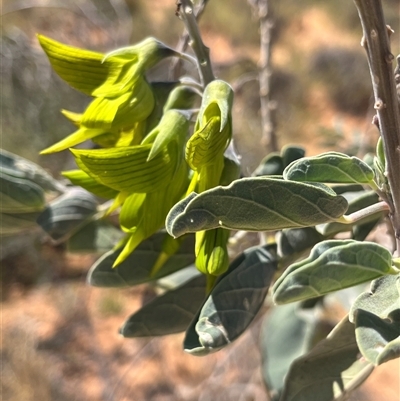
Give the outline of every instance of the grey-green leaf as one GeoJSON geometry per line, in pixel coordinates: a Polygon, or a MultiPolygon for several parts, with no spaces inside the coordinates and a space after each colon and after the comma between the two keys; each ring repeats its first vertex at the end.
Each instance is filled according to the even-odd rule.
{"type": "Polygon", "coordinates": [[[121,328],[119,333],[126,337],[138,337],[159,336],[182,332],[186,329],[195,315],[204,300],[206,292],[206,280],[204,274],[194,278],[175,289],[167,292],[151,301],[134,314],[130,316],[121,328]]]}
{"type": "Polygon", "coordinates": [[[221,276],[209,295],[201,309],[193,320],[186,333],[184,344],[185,351],[196,356],[202,356],[219,350],[232,342],[243,333],[252,321],[263,303],[277,266],[277,260],[271,247],[254,247],[248,249],[233,261],[226,273],[221,276]]]}
{"type": "Polygon", "coordinates": [[[91,268],[88,274],[87,280],[90,285],[101,287],[121,287],[132,286],[159,279],[185,267],[193,263],[195,259],[194,252],[194,235],[185,236],[182,242],[180,249],[168,259],[159,271],[153,276],[149,275],[159,255],[162,251],[163,241],[166,234],[165,232],[160,231],[141,243],[121,264],[114,268],[112,266],[122,250],[110,251],[103,255],[91,268]]]}
{"type": "Polygon", "coordinates": [[[23,213],[39,211],[43,210],[45,203],[44,190],[32,181],[28,179],[16,177],[0,171],[0,211],[7,213],[23,213]]]}
{"type": "Polygon", "coordinates": [[[285,380],[285,387],[282,395],[279,401],[335,401],[344,396],[350,391],[362,384],[371,373],[374,367],[367,362],[359,358],[359,351],[355,340],[354,325],[348,321],[347,316],[335,328],[326,339],[317,344],[310,352],[299,358],[293,363],[285,380]]]}
{"type": "Polygon", "coordinates": [[[63,186],[41,167],[38,165],[22,157],[7,151],[0,149],[0,170],[3,174],[17,178],[28,180],[34,183],[46,191],[64,192],[63,186]]]}
{"type": "Polygon", "coordinates": [[[48,235],[56,242],[61,242],[65,240],[90,221],[92,217],[97,211],[97,202],[94,196],[82,189],[78,188],[71,188],[67,193],[51,202],[47,208],[39,215],[37,222],[48,235]]]}
{"type": "MultiPolygon", "coordinates": [[[[378,211],[378,212],[368,215],[353,224],[348,224],[337,222],[331,222],[317,226],[317,230],[324,236],[332,235],[336,234],[340,232],[351,231],[355,225],[363,225],[368,223],[375,222],[383,217],[385,213],[384,211],[378,211]]],[[[375,191],[364,191],[356,194],[352,193],[347,194],[348,196],[347,198],[345,193],[343,196],[348,200],[349,204],[348,209],[346,213],[348,215],[355,212],[372,205],[379,201],[379,197],[375,191]]]]}
{"type": "Polygon", "coordinates": [[[312,227],[304,227],[306,228],[285,229],[278,233],[278,237],[277,241],[278,247],[278,254],[284,257],[303,252],[305,250],[310,248],[325,238],[312,227]]]}
{"type": "Polygon", "coordinates": [[[275,303],[280,304],[317,297],[335,291],[356,285],[386,275],[392,271],[392,258],[390,253],[386,248],[371,242],[361,242],[350,240],[331,240],[319,243],[312,250],[309,257],[303,261],[292,264],[277,281],[273,288],[273,298],[275,303]]]}
{"type": "Polygon", "coordinates": [[[333,327],[325,322],[317,320],[317,313],[306,313],[298,302],[293,304],[285,305],[274,308],[264,321],[261,332],[261,342],[262,364],[263,377],[269,391],[272,401],[278,401],[284,385],[284,379],[293,361],[310,350],[314,344],[314,341],[325,337],[333,327]]]}
{"type": "Polygon", "coordinates": [[[172,236],[177,237],[185,233],[211,229],[219,227],[252,231],[265,231],[289,228],[311,226],[334,220],[343,215],[348,207],[347,201],[342,197],[336,195],[329,187],[319,184],[301,183],[274,178],[256,177],[237,180],[227,187],[217,187],[199,194],[193,194],[175,205],[167,216],[166,225],[167,230],[172,236]]]}
{"type": "Polygon", "coordinates": [[[122,238],[124,234],[122,231],[106,221],[98,220],[100,221],[93,221],[84,226],[68,239],[67,244],[67,250],[72,253],[103,253],[108,251],[114,247],[122,238]]]}
{"type": "Polygon", "coordinates": [[[374,172],[367,164],[358,158],[349,156],[338,152],[328,152],[320,155],[304,158],[293,162],[284,170],[283,175],[286,180],[333,183],[370,183],[374,178],[374,172]]]}
{"type": "Polygon", "coordinates": [[[373,281],[370,290],[361,294],[354,303],[350,312],[350,320],[354,322],[356,326],[356,336],[359,347],[365,358],[377,365],[400,356],[400,274],[395,275],[389,275],[373,281]]]}
{"type": "Polygon", "coordinates": [[[400,308],[400,274],[395,275],[388,275],[374,280],[371,284],[370,290],[359,295],[353,305],[350,311],[349,316],[350,321],[354,323],[355,321],[354,315],[358,308],[372,313],[378,316],[382,319],[386,319],[391,313],[400,308]]]}
{"type": "Polygon", "coordinates": [[[357,343],[363,356],[369,361],[377,366],[390,360],[400,357],[400,306],[398,301],[398,308],[388,314],[387,319],[382,319],[378,316],[368,311],[361,309],[355,310],[355,317],[356,335],[357,343]]]}

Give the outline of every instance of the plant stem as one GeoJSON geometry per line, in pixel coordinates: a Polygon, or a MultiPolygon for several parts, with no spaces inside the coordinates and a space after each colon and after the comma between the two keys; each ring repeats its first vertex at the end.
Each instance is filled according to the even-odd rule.
{"type": "Polygon", "coordinates": [[[270,82],[272,73],[271,64],[271,35],[273,24],[271,17],[271,13],[269,5],[269,0],[249,0],[249,2],[255,10],[259,18],[260,30],[260,50],[259,73],[261,122],[262,128],[262,143],[270,151],[278,151],[278,143],[276,133],[276,102],[270,99],[270,82]]]}
{"type": "MultiPolygon", "coordinates": [[[[179,58],[175,58],[171,60],[170,69],[170,79],[175,80],[182,75],[181,72],[182,63],[179,58]]],[[[179,41],[176,47],[177,51],[182,53],[186,51],[190,38],[188,33],[186,29],[180,36],[179,41]]],[[[197,10],[195,17],[198,22],[203,13],[207,4],[209,0],[203,0],[199,7],[198,6],[197,10]]]]}
{"type": "Polygon", "coordinates": [[[390,200],[389,205],[391,210],[390,215],[395,234],[397,253],[400,253],[400,116],[393,67],[394,57],[390,51],[389,30],[385,24],[381,0],[354,0],[361,20],[363,31],[362,45],[366,48],[375,101],[374,107],[377,113],[379,127],[383,142],[386,159],[386,173],[391,192],[389,196],[390,200]]]}
{"type": "Polygon", "coordinates": [[[210,53],[209,48],[205,46],[201,38],[196,18],[194,14],[193,3],[189,0],[180,0],[181,6],[179,10],[179,16],[183,21],[187,30],[190,39],[189,43],[193,50],[196,56],[198,64],[198,67],[204,88],[209,83],[215,79],[212,69],[209,53],[210,53]]]}

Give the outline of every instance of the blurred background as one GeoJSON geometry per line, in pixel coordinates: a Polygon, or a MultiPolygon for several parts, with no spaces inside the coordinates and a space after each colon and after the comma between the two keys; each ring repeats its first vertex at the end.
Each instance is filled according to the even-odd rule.
{"type": "MultiPolygon", "coordinates": [[[[181,348],[182,335],[176,335],[161,339],[126,340],[118,336],[118,329],[125,320],[154,294],[144,286],[123,290],[89,288],[85,283],[86,272],[97,256],[69,254],[62,246],[52,247],[38,230],[15,237],[3,238],[1,248],[2,377],[1,392],[4,401],[50,401],[207,400],[268,401],[260,373],[259,335],[262,313],[256,320],[251,329],[232,346],[212,356],[197,358],[184,354],[181,348]]],[[[79,112],[88,104],[89,98],[72,89],[53,72],[36,38],[36,32],[68,44],[102,52],[134,43],[148,36],[154,36],[172,47],[176,47],[184,25],[175,15],[175,0],[2,0],[1,5],[1,147],[38,163],[58,178],[61,171],[73,167],[71,157],[67,151],[55,155],[39,156],[39,152],[72,132],[74,127],[58,112],[63,109],[79,112]]],[[[370,78],[365,54],[360,45],[361,29],[355,5],[350,0],[269,0],[272,13],[271,99],[276,102],[276,131],[279,145],[296,144],[304,146],[309,156],[328,150],[344,151],[360,156],[373,150],[379,133],[371,123],[373,113],[370,78]]],[[[249,176],[268,151],[261,143],[260,103],[257,72],[259,57],[259,33],[257,17],[248,3],[242,0],[210,0],[199,23],[204,41],[211,49],[211,58],[217,76],[230,82],[236,90],[234,117],[235,146],[242,159],[242,173],[249,176]]],[[[400,400],[399,363],[391,362],[377,370],[350,400],[371,401],[396,401],[400,400]]],[[[395,32],[392,36],[392,51],[396,56],[400,51],[400,0],[383,0],[386,19],[395,32]]],[[[169,67],[167,63],[151,72],[154,77],[167,79],[169,67]]]]}

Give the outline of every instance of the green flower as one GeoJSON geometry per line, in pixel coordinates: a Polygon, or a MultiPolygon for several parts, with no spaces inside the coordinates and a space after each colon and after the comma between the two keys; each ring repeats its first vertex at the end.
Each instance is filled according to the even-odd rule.
{"type": "Polygon", "coordinates": [[[206,88],[204,92],[202,103],[195,127],[195,132],[187,143],[185,157],[188,164],[195,172],[188,192],[202,192],[219,184],[224,165],[223,155],[232,137],[232,121],[231,112],[233,100],[233,90],[226,82],[219,80],[211,82],[206,88]]]}
{"type": "MultiPolygon", "coordinates": [[[[195,127],[195,132],[187,143],[185,156],[188,164],[195,172],[192,178],[187,194],[194,191],[201,192],[238,177],[237,164],[229,158],[225,158],[224,154],[230,142],[232,135],[232,119],[231,114],[233,99],[233,90],[225,81],[217,80],[210,83],[204,91],[202,103],[195,127]]],[[[196,232],[196,267],[202,272],[209,275],[217,276],[225,272],[229,265],[229,258],[227,248],[227,243],[229,236],[229,230],[217,228],[213,230],[196,232]]]]}

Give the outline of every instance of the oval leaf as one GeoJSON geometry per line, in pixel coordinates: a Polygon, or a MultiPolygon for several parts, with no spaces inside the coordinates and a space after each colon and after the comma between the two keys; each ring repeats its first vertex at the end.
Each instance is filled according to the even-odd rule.
{"type": "Polygon", "coordinates": [[[340,399],[347,394],[347,392],[361,385],[372,372],[373,366],[366,361],[359,357],[359,352],[355,338],[354,329],[354,325],[350,323],[346,316],[335,328],[326,339],[317,344],[310,352],[299,358],[293,363],[285,380],[285,386],[280,401],[331,401],[340,399]]]}
{"type": "Polygon", "coordinates": [[[316,185],[305,183],[300,183],[273,178],[258,177],[237,180],[227,187],[217,187],[199,194],[190,195],[190,200],[185,199],[175,205],[167,216],[166,225],[167,230],[171,235],[176,237],[188,232],[193,232],[220,227],[250,231],[264,231],[288,228],[311,226],[336,219],[344,214],[347,209],[347,201],[322,184],[316,185]]]}
{"type": "Polygon", "coordinates": [[[233,261],[227,273],[221,276],[217,283],[210,293],[201,309],[188,328],[184,342],[185,351],[194,355],[201,356],[217,351],[232,342],[242,334],[251,323],[263,303],[277,266],[277,261],[270,247],[254,247],[248,249],[233,261]]]}
{"type": "Polygon", "coordinates": [[[155,280],[168,275],[193,263],[195,259],[194,250],[194,235],[188,235],[183,238],[181,246],[177,252],[168,259],[162,267],[152,276],[151,271],[159,256],[163,251],[163,244],[164,238],[167,234],[164,232],[158,232],[138,245],[136,249],[123,262],[113,269],[113,265],[121,253],[121,249],[108,252],[101,257],[91,268],[88,274],[87,280],[90,285],[101,287],[121,287],[132,286],[155,280]]]}
{"type": "Polygon", "coordinates": [[[308,258],[300,262],[292,264],[277,281],[273,288],[273,298],[275,303],[282,304],[316,297],[362,283],[390,273],[392,262],[391,254],[386,248],[371,242],[359,242],[351,240],[332,240],[322,242],[313,248],[308,258]]]}
{"type": "Polygon", "coordinates": [[[360,159],[336,152],[329,152],[316,156],[299,159],[293,162],[284,170],[283,175],[284,179],[288,180],[314,182],[337,183],[370,183],[374,178],[374,172],[369,166],[360,159]]]}
{"type": "Polygon", "coordinates": [[[400,274],[395,275],[389,275],[373,281],[371,285],[370,291],[362,293],[355,301],[350,312],[350,320],[356,324],[356,336],[359,347],[365,358],[376,365],[380,364],[400,356],[399,332],[400,322],[400,274]]]}
{"type": "Polygon", "coordinates": [[[28,180],[36,184],[46,191],[64,192],[63,186],[48,173],[38,165],[26,159],[4,150],[0,148],[0,171],[4,174],[18,178],[28,180]]]}
{"type": "Polygon", "coordinates": [[[101,253],[106,252],[113,248],[122,238],[124,234],[121,231],[111,224],[105,221],[93,221],[84,226],[68,239],[67,244],[67,251],[73,253],[101,253]]]}
{"type": "Polygon", "coordinates": [[[397,309],[390,313],[386,319],[382,319],[378,316],[362,309],[357,309],[355,313],[356,337],[359,348],[363,356],[372,363],[377,366],[390,360],[395,359],[400,357],[400,302],[397,302],[398,306],[397,309]]]}
{"type": "Polygon", "coordinates": [[[82,227],[89,222],[90,218],[97,212],[97,202],[94,196],[84,190],[77,188],[72,188],[69,192],[53,201],[40,215],[36,222],[41,226],[43,230],[47,232],[54,241],[61,242],[69,237],[82,227]]]}
{"type": "Polygon", "coordinates": [[[0,171],[0,208],[1,212],[12,213],[22,213],[39,211],[43,210],[45,203],[44,190],[32,181],[24,178],[19,178],[0,171]]]}
{"type": "Polygon", "coordinates": [[[272,401],[278,401],[284,385],[284,380],[293,361],[310,350],[320,338],[324,338],[332,330],[332,326],[324,321],[318,320],[317,315],[314,311],[306,312],[302,307],[301,303],[292,303],[294,304],[284,305],[274,308],[264,321],[261,331],[261,345],[263,377],[269,391],[272,401]]]}
{"type": "Polygon", "coordinates": [[[187,282],[176,289],[167,292],[151,301],[134,314],[128,318],[120,330],[120,333],[125,337],[138,337],[159,336],[177,333],[184,331],[190,323],[204,300],[206,292],[206,280],[204,275],[200,275],[187,282]]]}

